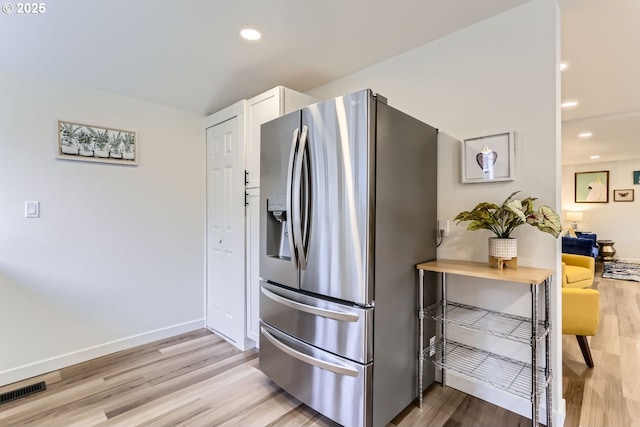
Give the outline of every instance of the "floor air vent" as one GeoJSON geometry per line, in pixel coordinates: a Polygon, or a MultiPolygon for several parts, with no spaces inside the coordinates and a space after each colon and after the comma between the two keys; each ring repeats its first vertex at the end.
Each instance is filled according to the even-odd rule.
{"type": "Polygon", "coordinates": [[[46,390],[46,384],[44,381],[38,383],[27,386],[8,392],[0,394],[0,404],[6,403],[29,395],[42,391],[46,390]]]}

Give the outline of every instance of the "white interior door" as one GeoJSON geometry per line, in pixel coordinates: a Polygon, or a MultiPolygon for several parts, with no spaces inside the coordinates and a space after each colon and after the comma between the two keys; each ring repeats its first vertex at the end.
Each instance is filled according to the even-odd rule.
{"type": "Polygon", "coordinates": [[[238,117],[226,121],[207,129],[207,326],[211,328],[235,342],[237,346],[244,347],[245,318],[244,225],[245,210],[244,201],[244,177],[242,140],[238,134],[238,117]]]}

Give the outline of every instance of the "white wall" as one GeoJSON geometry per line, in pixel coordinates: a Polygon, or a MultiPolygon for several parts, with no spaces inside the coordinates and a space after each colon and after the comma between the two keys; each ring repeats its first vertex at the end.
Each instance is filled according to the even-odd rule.
{"type": "Polygon", "coordinates": [[[9,383],[137,344],[203,326],[204,302],[205,147],[201,116],[143,101],[26,76],[20,76],[1,73],[0,123],[0,309],[0,385],[9,383]],[[60,160],[56,158],[57,119],[137,131],[140,163],[136,167],[60,160]],[[24,203],[28,200],[40,201],[41,218],[29,219],[24,218],[24,203]]]}
{"type": "Polygon", "coordinates": [[[567,222],[565,218],[567,211],[584,211],[583,220],[578,225],[579,230],[595,232],[599,239],[615,241],[616,258],[640,261],[640,222],[638,222],[638,207],[640,203],[640,186],[633,183],[633,171],[640,171],[640,159],[623,161],[606,162],[572,165],[564,165],[562,169],[562,200],[563,220],[567,222]],[[609,203],[575,203],[575,172],[609,171],[609,203]],[[614,202],[612,192],[617,189],[634,189],[634,202],[614,202]]]}
{"type": "MultiPolygon", "coordinates": [[[[502,202],[512,191],[523,190],[523,196],[536,196],[539,202],[558,210],[560,199],[559,116],[559,12],[555,1],[534,0],[519,7],[436,41],[355,73],[330,84],[311,90],[310,94],[319,98],[327,98],[368,87],[388,98],[389,104],[419,118],[446,133],[440,135],[438,161],[438,214],[440,219],[451,219],[459,212],[470,209],[481,201],[502,202]],[[480,184],[460,184],[460,144],[455,138],[459,139],[510,130],[516,131],[516,178],[513,182],[480,184]]],[[[469,281],[453,276],[448,281],[449,297],[464,302],[519,314],[530,314],[529,286],[469,281]]],[[[559,266],[559,241],[526,225],[517,229],[515,234],[519,242],[518,264],[557,270],[559,266]]],[[[463,225],[452,225],[450,235],[438,250],[438,258],[452,258],[487,262],[487,231],[468,232],[463,225]]],[[[449,375],[448,383],[460,389],[530,417],[530,403],[449,375]]],[[[559,283],[552,283],[552,321],[556,326],[553,335],[553,370],[561,372],[561,354],[559,304],[559,283]]],[[[530,361],[528,346],[516,346],[483,337],[474,344],[530,361]]],[[[555,376],[553,388],[555,420],[560,424],[564,415],[560,374],[555,376]]]]}

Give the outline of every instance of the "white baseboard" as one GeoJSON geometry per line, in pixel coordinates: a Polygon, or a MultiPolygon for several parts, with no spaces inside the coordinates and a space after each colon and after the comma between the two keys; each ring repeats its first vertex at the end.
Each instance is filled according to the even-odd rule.
{"type": "Polygon", "coordinates": [[[616,259],[616,261],[621,262],[625,262],[629,263],[640,264],[640,259],[632,258],[619,258],[621,259],[616,259]]]}
{"type": "MultiPolygon", "coordinates": [[[[531,419],[532,415],[532,407],[531,402],[527,399],[521,398],[505,391],[499,390],[487,385],[459,376],[451,372],[447,372],[447,387],[451,387],[520,415],[531,419]]],[[[552,413],[552,421],[553,425],[560,426],[564,425],[565,414],[565,400],[561,398],[560,411],[552,413]]],[[[539,418],[539,423],[543,425],[547,425],[546,414],[546,401],[543,399],[540,403],[539,418]]]]}
{"type": "Polygon", "coordinates": [[[3,371],[0,372],[0,386],[2,386],[60,369],[69,366],[140,345],[167,338],[201,328],[205,326],[204,319],[199,319],[143,333],[101,344],[25,365],[3,371]]]}
{"type": "Polygon", "coordinates": [[[242,341],[238,342],[232,339],[226,335],[218,331],[214,327],[206,326],[207,329],[212,332],[224,339],[226,341],[242,351],[246,351],[256,347],[255,341],[247,337],[243,337],[242,341]]]}

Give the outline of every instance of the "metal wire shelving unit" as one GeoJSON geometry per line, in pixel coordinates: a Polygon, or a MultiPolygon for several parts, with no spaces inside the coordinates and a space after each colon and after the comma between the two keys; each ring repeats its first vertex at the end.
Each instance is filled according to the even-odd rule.
{"type": "Polygon", "coordinates": [[[540,399],[546,397],[546,426],[552,427],[552,392],[551,349],[550,294],[551,270],[523,267],[501,270],[490,268],[486,264],[459,260],[435,260],[417,265],[420,281],[418,296],[419,347],[418,362],[419,404],[422,408],[424,362],[431,361],[442,370],[442,385],[446,387],[446,374],[450,371],[531,401],[532,409],[532,427],[538,427],[540,399]],[[508,282],[516,285],[529,284],[531,299],[531,317],[519,316],[458,303],[447,299],[447,278],[449,274],[508,282]],[[531,350],[531,364],[447,339],[447,326],[454,326],[498,337],[528,345],[531,350]],[[439,303],[424,308],[425,278],[426,271],[440,274],[441,292],[439,303]],[[424,327],[424,318],[431,318],[440,324],[439,341],[431,346],[425,346],[424,327]],[[544,316],[540,316],[538,299],[540,288],[544,293],[544,316]],[[538,349],[544,349],[544,362],[539,360],[538,349]]]}
{"type": "MultiPolygon", "coordinates": [[[[531,386],[532,382],[532,365],[528,363],[517,360],[450,340],[446,340],[446,346],[443,346],[441,341],[436,345],[434,363],[438,367],[452,371],[477,381],[489,384],[495,388],[506,391],[528,400],[532,398],[531,386]],[[446,351],[443,358],[443,352],[446,347],[446,351]]],[[[536,393],[542,393],[552,377],[545,377],[544,368],[538,368],[536,393]]],[[[433,348],[429,347],[423,352],[423,357],[428,358],[433,348]]]]}
{"type": "MultiPolygon", "coordinates": [[[[530,318],[489,310],[454,302],[448,301],[446,307],[446,311],[443,316],[443,309],[440,304],[434,304],[425,309],[425,315],[439,322],[445,322],[446,324],[491,335],[526,344],[530,344],[532,337],[532,326],[530,318]]],[[[536,340],[540,341],[545,338],[550,328],[545,328],[544,321],[539,321],[538,324],[536,340]]]]}

